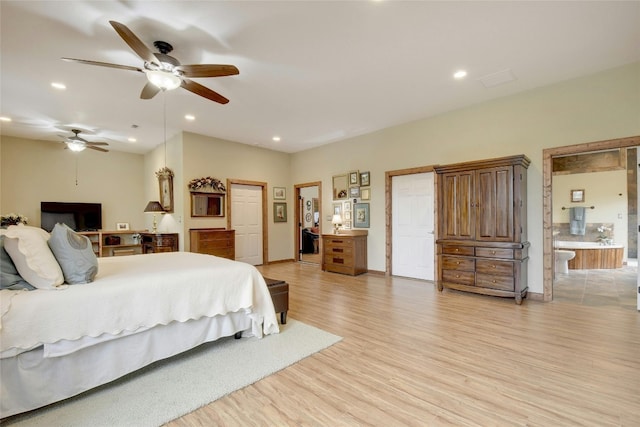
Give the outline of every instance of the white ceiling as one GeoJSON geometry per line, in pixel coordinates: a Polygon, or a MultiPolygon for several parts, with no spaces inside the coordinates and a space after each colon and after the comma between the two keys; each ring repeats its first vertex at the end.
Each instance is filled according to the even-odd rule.
{"type": "Polygon", "coordinates": [[[268,1],[5,1],[0,1],[1,29],[1,72],[0,115],[12,118],[12,123],[0,122],[2,135],[57,141],[66,129],[76,127],[90,131],[80,135],[91,141],[108,141],[112,150],[145,153],[164,142],[163,109],[166,102],[167,137],[182,130],[287,152],[294,152],[599,71],[640,60],[640,2],[507,2],[329,1],[324,2],[268,1]],[[155,40],[167,41],[175,47],[171,54],[185,64],[209,63],[237,65],[240,75],[194,80],[231,99],[227,105],[217,104],[180,88],[146,101],[138,98],[146,80],[142,73],[61,61],[61,56],[141,67],[143,63],[110,26],[109,19],[123,23],[151,49],[155,40]],[[487,89],[478,78],[510,68],[517,80],[487,89]],[[453,80],[452,73],[465,68],[469,76],[461,81],[453,80]],[[54,90],[50,85],[53,81],[66,83],[66,91],[54,90]],[[185,113],[197,116],[194,122],[184,120],[185,113]],[[274,134],[282,137],[280,142],[271,141],[274,134]],[[126,140],[133,135],[135,144],[126,140]]]}

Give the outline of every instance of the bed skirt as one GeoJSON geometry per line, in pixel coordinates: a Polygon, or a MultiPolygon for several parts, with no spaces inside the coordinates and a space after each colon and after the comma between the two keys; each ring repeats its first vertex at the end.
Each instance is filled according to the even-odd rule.
{"type": "Polygon", "coordinates": [[[237,312],[211,318],[207,317],[186,322],[173,322],[167,325],[160,325],[145,331],[85,348],[61,357],[44,358],[42,346],[14,357],[0,360],[0,375],[2,379],[0,394],[0,418],[6,417],[38,408],[76,395],[114,380],[159,360],[167,358],[196,347],[203,343],[213,341],[243,331],[251,332],[252,322],[249,314],[237,312]]]}

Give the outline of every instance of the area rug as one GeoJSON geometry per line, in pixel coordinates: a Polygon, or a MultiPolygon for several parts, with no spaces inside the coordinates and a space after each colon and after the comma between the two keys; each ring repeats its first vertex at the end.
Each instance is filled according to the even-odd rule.
{"type": "Polygon", "coordinates": [[[159,426],[257,381],[340,341],[342,338],[293,319],[288,319],[286,325],[280,325],[281,333],[267,336],[262,339],[250,338],[234,339],[230,337],[206,344],[176,357],[161,361],[111,383],[62,402],[34,411],[3,420],[2,426],[81,426],[159,426]]]}

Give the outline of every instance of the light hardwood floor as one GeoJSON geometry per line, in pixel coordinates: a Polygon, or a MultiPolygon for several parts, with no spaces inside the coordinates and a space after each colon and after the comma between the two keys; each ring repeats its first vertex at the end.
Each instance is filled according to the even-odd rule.
{"type": "Polygon", "coordinates": [[[639,426],[640,420],[640,313],[615,307],[588,307],[575,304],[525,300],[520,307],[511,300],[446,290],[440,295],[430,282],[365,274],[355,278],[321,271],[317,264],[287,263],[258,267],[265,276],[287,280],[290,286],[290,317],[344,337],[341,342],[296,364],[168,424],[172,427],[199,426],[533,426],[639,426]]]}

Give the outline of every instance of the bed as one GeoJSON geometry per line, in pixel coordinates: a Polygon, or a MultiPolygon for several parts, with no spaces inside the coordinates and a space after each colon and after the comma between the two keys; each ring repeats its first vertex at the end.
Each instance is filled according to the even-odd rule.
{"type": "Polygon", "coordinates": [[[184,252],[174,252],[104,258],[98,259],[99,267],[94,282],[69,286],[62,290],[0,291],[0,378],[0,418],[35,409],[78,394],[118,378],[152,363],[222,337],[237,335],[260,337],[279,332],[278,322],[267,286],[261,274],[251,265],[209,255],[184,252]]]}

